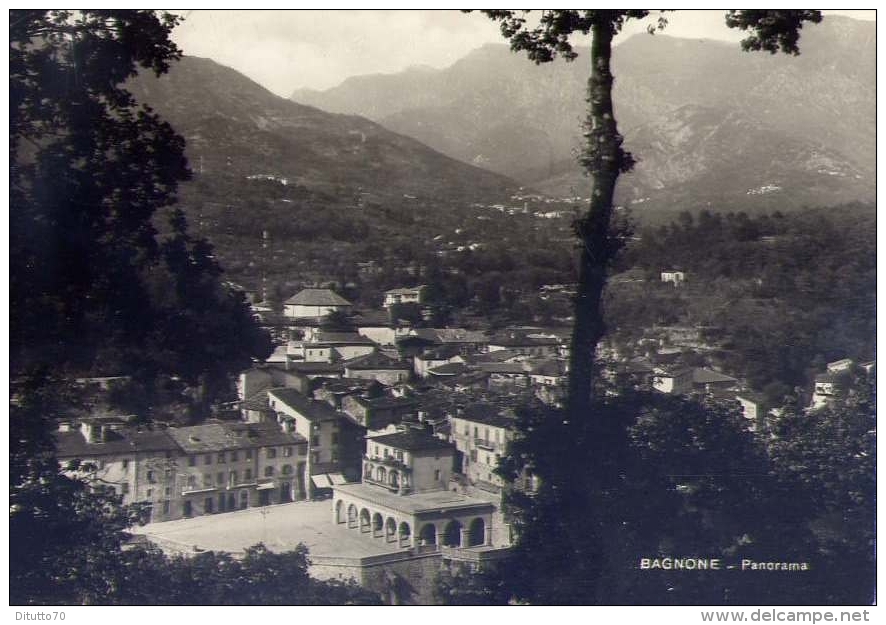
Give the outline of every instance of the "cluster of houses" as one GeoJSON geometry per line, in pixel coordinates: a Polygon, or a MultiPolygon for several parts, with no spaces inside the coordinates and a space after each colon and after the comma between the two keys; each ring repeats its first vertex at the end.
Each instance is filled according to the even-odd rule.
{"type": "MultiPolygon", "coordinates": [[[[330,499],[332,522],[365,537],[399,547],[406,558],[434,553],[446,559],[476,562],[504,557],[513,537],[501,506],[504,483],[496,470],[515,431],[515,409],[532,396],[554,406],[563,403],[568,369],[568,328],[513,327],[495,333],[465,328],[418,328],[391,318],[396,304],[423,304],[423,287],[387,291],[381,310],[360,311],[331,289],[305,288],[284,303],[284,330],[274,355],[238,376],[238,418],[213,420],[189,427],[146,425],[129,415],[99,414],[62,424],[57,434],[59,459],[81,461],[78,471],[116,489],[126,503],[147,503],[152,521],[158,522],[302,500],[330,499]]],[[[606,342],[599,354],[610,363],[605,372],[668,394],[704,394],[740,404],[751,430],[770,412],[764,401],[735,378],[710,368],[679,366],[681,353],[707,350],[704,327],[655,327],[653,357],[628,357],[606,342]]],[[[812,409],[828,404],[835,394],[836,377],[855,364],[848,360],[828,364],[828,372],[816,378],[812,409]]],[[[518,477],[514,487],[531,492],[538,488],[537,478],[529,473],[518,477]]]]}

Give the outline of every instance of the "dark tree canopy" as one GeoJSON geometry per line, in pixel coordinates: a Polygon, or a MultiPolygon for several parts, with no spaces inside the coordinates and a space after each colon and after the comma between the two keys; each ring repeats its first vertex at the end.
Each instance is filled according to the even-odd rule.
{"type": "Polygon", "coordinates": [[[188,236],[183,213],[171,210],[178,184],[191,177],[184,154],[184,140],[147,107],[138,106],[123,84],[140,70],[162,73],[182,54],[168,36],[179,19],[163,12],[123,10],[23,10],[10,13],[10,323],[12,375],[20,375],[37,367],[50,367],[59,374],[127,374],[147,378],[165,374],[218,391],[225,373],[250,362],[252,356],[266,356],[267,342],[254,327],[243,298],[220,285],[220,270],[207,243],[188,236]]]}

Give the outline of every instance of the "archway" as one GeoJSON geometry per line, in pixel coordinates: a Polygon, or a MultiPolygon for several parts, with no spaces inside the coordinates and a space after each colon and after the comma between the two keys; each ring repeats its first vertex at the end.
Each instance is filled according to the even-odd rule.
{"type": "Polygon", "coordinates": [[[470,522],[469,529],[468,546],[477,546],[484,545],[486,541],[485,533],[486,525],[484,519],[481,517],[477,517],[470,522]]]}
{"type": "Polygon", "coordinates": [[[372,517],[372,533],[373,537],[381,537],[383,533],[384,520],[381,514],[376,512],[372,517]]]}
{"type": "Polygon", "coordinates": [[[461,547],[461,534],[462,524],[456,520],[451,520],[445,527],[443,539],[443,545],[450,547],[461,547]]]}
{"type": "Polygon", "coordinates": [[[389,484],[393,487],[399,487],[399,473],[395,470],[391,470],[389,474],[389,484]]]}
{"type": "Polygon", "coordinates": [[[394,519],[389,517],[385,523],[385,537],[387,542],[394,542],[397,538],[397,524],[394,519]]]}
{"type": "Polygon", "coordinates": [[[420,545],[436,545],[436,528],[433,523],[429,523],[421,527],[419,538],[420,545]]]}
{"type": "Polygon", "coordinates": [[[345,519],[343,517],[344,508],[344,504],[343,500],[338,500],[335,505],[335,519],[337,524],[344,523],[345,519]]]}
{"type": "Polygon", "coordinates": [[[248,507],[249,497],[248,491],[244,490],[240,492],[240,509],[245,509],[248,507]]]}
{"type": "Polygon", "coordinates": [[[408,523],[402,521],[399,526],[399,546],[402,547],[408,546],[411,536],[411,529],[408,523]]]}
{"type": "Polygon", "coordinates": [[[376,478],[378,482],[384,483],[386,482],[387,474],[386,470],[383,466],[378,466],[376,473],[376,478]]]}
{"type": "Polygon", "coordinates": [[[371,527],[370,514],[368,510],[364,508],[360,512],[360,532],[369,532],[371,527]]]}
{"type": "Polygon", "coordinates": [[[348,508],[348,528],[351,529],[356,528],[358,524],[358,512],[356,507],[354,504],[350,504],[348,508]]]}

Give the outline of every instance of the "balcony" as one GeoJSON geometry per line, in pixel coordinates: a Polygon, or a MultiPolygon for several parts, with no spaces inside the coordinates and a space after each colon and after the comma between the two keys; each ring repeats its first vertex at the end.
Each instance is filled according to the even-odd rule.
{"type": "Polygon", "coordinates": [[[481,449],[491,451],[495,451],[495,444],[491,441],[484,439],[479,438],[475,438],[474,441],[475,446],[481,449]]]}
{"type": "Polygon", "coordinates": [[[367,461],[396,469],[400,471],[411,472],[411,467],[410,467],[402,461],[397,459],[393,456],[379,457],[381,456],[367,456],[369,455],[363,457],[367,461]]]}
{"type": "Polygon", "coordinates": [[[208,493],[212,493],[218,490],[216,486],[203,487],[199,487],[190,485],[185,487],[184,487],[181,493],[184,497],[185,496],[208,493]]]}

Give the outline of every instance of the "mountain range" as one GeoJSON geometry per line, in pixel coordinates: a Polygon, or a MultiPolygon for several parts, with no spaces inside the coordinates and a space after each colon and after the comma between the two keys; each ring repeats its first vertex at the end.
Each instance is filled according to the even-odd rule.
{"type": "MultiPolygon", "coordinates": [[[[876,112],[875,23],[828,15],[819,25],[807,25],[802,32],[799,57],[742,52],[738,44],[709,40],[680,39],[661,34],[632,36],[615,47],[613,57],[615,111],[627,147],[640,161],[633,172],[619,180],[618,202],[650,209],[701,208],[759,211],[873,199],[875,190],[875,124],[876,112]]],[[[448,156],[509,176],[524,185],[554,196],[583,195],[587,185],[575,158],[581,137],[588,54],[582,48],[575,63],[558,60],[538,67],[503,44],[487,44],[445,69],[412,68],[397,74],[356,76],[326,91],[297,90],[291,99],[329,111],[365,116],[394,131],[413,137],[448,156]]]]}

